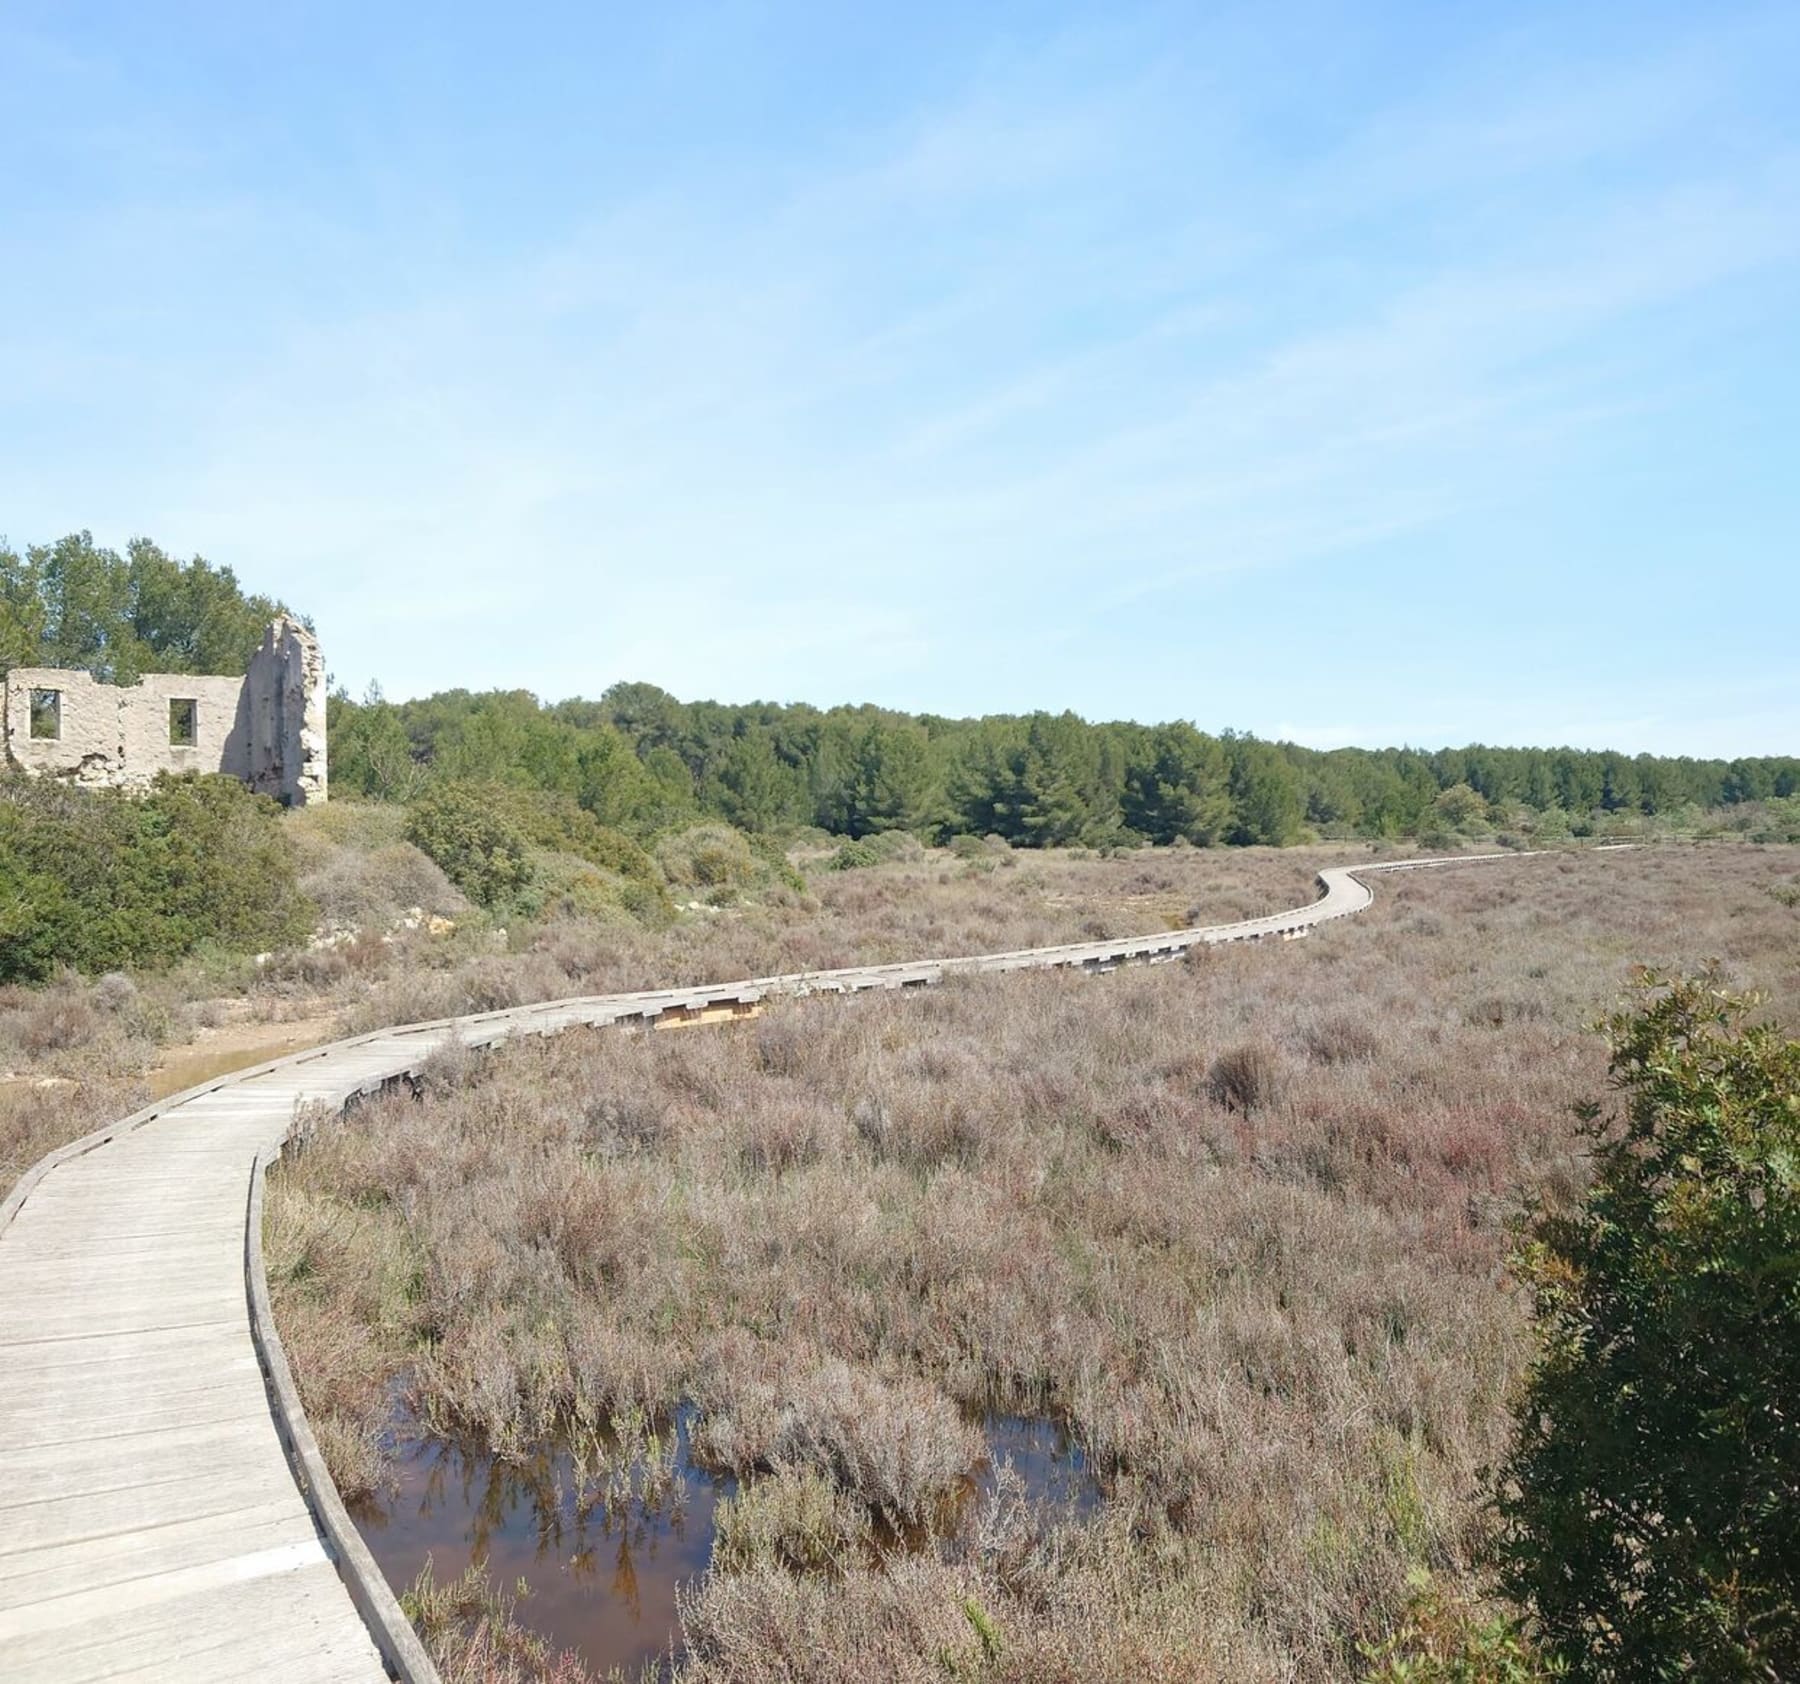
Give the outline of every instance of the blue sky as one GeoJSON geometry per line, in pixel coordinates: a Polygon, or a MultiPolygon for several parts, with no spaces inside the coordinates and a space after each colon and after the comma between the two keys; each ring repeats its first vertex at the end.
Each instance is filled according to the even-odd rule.
{"type": "Polygon", "coordinates": [[[1071,706],[1094,717],[1189,718],[1317,743],[1560,742],[1697,753],[1800,752],[1800,10],[1797,6],[696,6],[0,4],[0,531],[21,545],[79,527],[205,554],[314,615],[338,678],[403,696],[454,685],[592,694],[628,677],[693,697],[858,700],[952,713],[1071,706]]]}

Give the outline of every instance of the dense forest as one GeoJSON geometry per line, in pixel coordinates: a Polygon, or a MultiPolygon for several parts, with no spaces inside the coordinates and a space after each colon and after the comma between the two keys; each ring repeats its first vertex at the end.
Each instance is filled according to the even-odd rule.
{"type": "Polygon", "coordinates": [[[1018,846],[1185,841],[1194,845],[1286,843],[1303,836],[1407,836],[1518,824],[1537,834],[1584,834],[1605,814],[1672,815],[1800,793],[1800,757],[1706,760],[1559,749],[1314,750],[1228,731],[1212,736],[1188,724],[1090,723],[1071,713],[955,719],[859,707],[683,702],[647,683],[618,683],[596,700],[542,704],[527,692],[450,692],[403,703],[333,696],[330,719],[333,790],[408,801],[436,779],[525,785],[572,798],[608,825],[643,834],[695,816],[720,816],[752,832],[811,825],[853,839],[888,830],[1000,836],[1018,846]]]}

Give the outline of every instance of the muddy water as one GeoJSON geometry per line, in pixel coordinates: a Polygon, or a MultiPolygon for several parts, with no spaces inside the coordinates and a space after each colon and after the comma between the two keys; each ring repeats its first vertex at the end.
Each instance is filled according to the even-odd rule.
{"type": "MultiPolygon", "coordinates": [[[[674,1443],[657,1478],[637,1463],[627,1482],[581,1476],[567,1447],[548,1445],[521,1461],[499,1461],[478,1447],[424,1434],[402,1408],[395,1416],[396,1488],[353,1507],[359,1528],[395,1591],[404,1592],[430,1559],[438,1583],[454,1580],[471,1564],[484,1564],[497,1588],[528,1587],[516,1615],[558,1650],[570,1650],[595,1671],[672,1659],[679,1644],[676,1591],[702,1578],[710,1561],[717,1504],[738,1489],[736,1479],[697,1467],[690,1454],[691,1410],[682,1410],[670,1425],[674,1443]]],[[[972,1516],[1008,1462],[1046,1519],[1080,1518],[1099,1504],[1100,1491],[1079,1450],[1054,1423],[1028,1416],[987,1416],[982,1421],[989,1458],[970,1482],[960,1509],[972,1516]]]]}
{"type": "Polygon", "coordinates": [[[334,1039],[337,1032],[334,1018],[321,1018],[269,1024],[233,1025],[187,1045],[165,1049],[162,1063],[148,1074],[152,1098],[159,1099],[213,1079],[334,1039]]]}

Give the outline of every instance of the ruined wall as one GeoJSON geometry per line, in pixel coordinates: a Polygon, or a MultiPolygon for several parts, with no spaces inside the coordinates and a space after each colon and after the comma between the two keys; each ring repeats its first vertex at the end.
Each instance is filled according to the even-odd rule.
{"type": "Polygon", "coordinates": [[[8,673],[4,687],[4,745],[7,758],[30,775],[63,778],[85,787],[137,788],[148,784],[160,771],[225,773],[294,806],[326,799],[325,673],[316,640],[297,623],[284,618],[272,623],[246,677],[148,674],[132,685],[109,685],[80,670],[18,667],[8,673]],[[55,692],[59,699],[56,736],[32,736],[32,692],[55,692]],[[171,702],[191,703],[192,743],[171,742],[171,702]]]}
{"type": "Polygon", "coordinates": [[[272,623],[250,665],[245,683],[250,720],[247,778],[254,788],[292,805],[303,805],[328,799],[326,743],[326,678],[322,654],[315,638],[299,623],[284,617],[272,623]]]}
{"type": "Polygon", "coordinates": [[[241,678],[150,674],[133,686],[113,686],[78,670],[14,668],[6,682],[6,733],[9,755],[29,773],[66,778],[87,787],[128,787],[149,781],[159,770],[222,772],[246,778],[250,767],[248,719],[241,678]],[[60,730],[54,739],[31,736],[31,697],[34,689],[59,695],[60,730]],[[193,701],[194,742],[189,746],[170,742],[170,701],[193,701]]]}

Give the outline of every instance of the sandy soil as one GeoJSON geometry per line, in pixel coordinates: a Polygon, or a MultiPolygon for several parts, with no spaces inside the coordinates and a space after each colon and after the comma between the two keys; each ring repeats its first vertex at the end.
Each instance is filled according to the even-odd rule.
{"type": "Polygon", "coordinates": [[[153,1098],[159,1098],[213,1078],[339,1037],[337,1016],[324,1015],[273,1023],[242,1022],[200,1031],[192,1043],[164,1048],[159,1063],[147,1074],[153,1098]]]}

